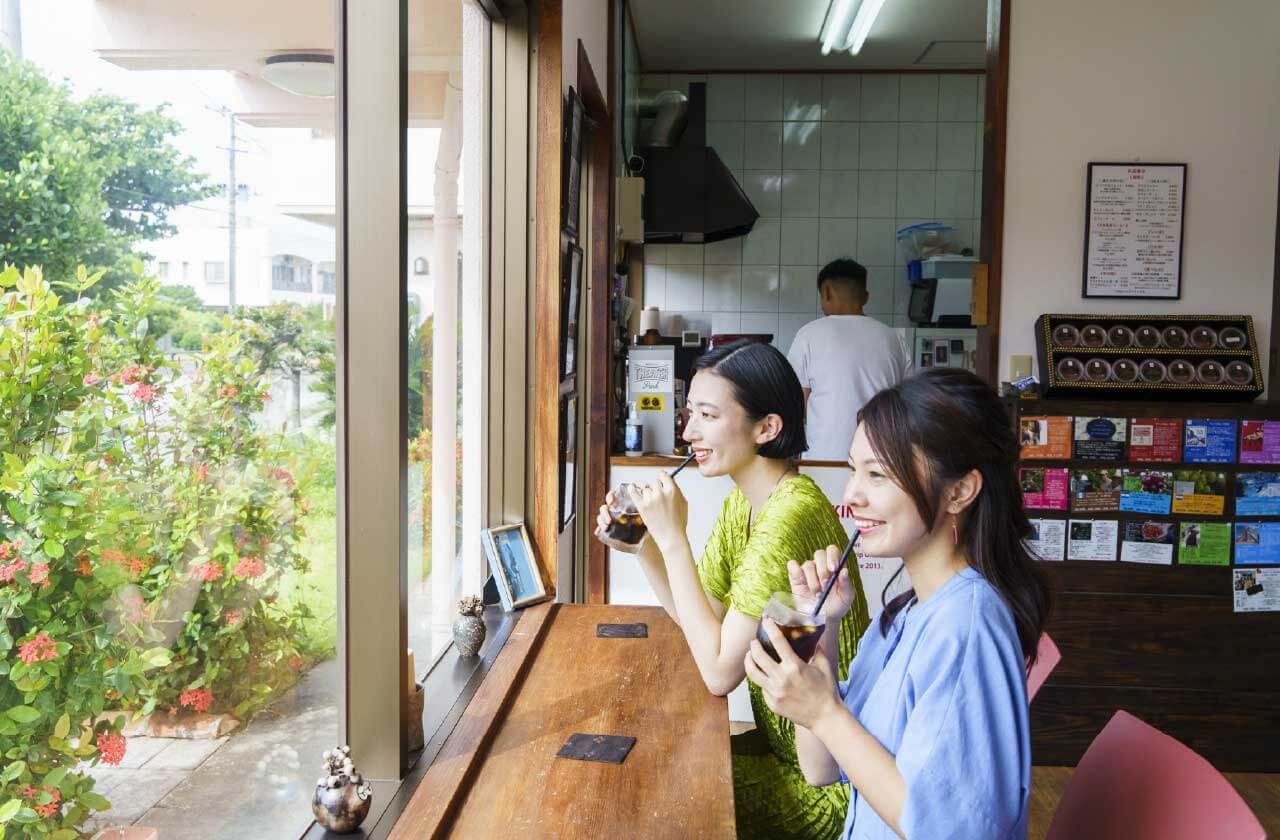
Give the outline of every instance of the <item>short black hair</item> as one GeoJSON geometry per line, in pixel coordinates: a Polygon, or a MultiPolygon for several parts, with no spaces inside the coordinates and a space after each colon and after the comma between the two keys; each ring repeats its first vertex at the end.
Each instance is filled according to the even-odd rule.
{"type": "Polygon", "coordinates": [[[778,415],[782,422],[781,433],[758,449],[758,454],[765,458],[790,460],[798,457],[808,448],[804,428],[804,399],[802,387],[793,368],[784,355],[772,345],[742,339],[704,353],[693,364],[693,374],[705,370],[721,375],[731,384],[735,398],[752,422],[758,422],[771,413],[778,415]]]}
{"type": "Polygon", "coordinates": [[[855,260],[846,257],[837,259],[830,262],[822,268],[818,275],[817,283],[820,291],[825,282],[830,281],[841,284],[859,291],[865,292],[867,281],[867,269],[855,260]]]}

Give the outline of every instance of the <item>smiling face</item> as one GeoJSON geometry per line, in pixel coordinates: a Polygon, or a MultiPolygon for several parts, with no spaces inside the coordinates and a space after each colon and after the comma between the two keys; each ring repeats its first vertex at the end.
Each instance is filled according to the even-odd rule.
{"type": "Polygon", "coordinates": [[[693,378],[688,395],[689,415],[682,437],[691,445],[700,474],[709,477],[734,473],[758,456],[758,450],[761,445],[776,436],[780,422],[775,414],[753,423],[735,397],[732,383],[712,370],[701,370],[693,378]]]}
{"type": "Polygon", "coordinates": [[[842,501],[852,509],[856,525],[861,533],[858,548],[860,554],[878,557],[906,557],[915,553],[932,537],[911,496],[892,479],[870,445],[863,423],[858,425],[850,451],[850,464],[852,473],[845,489],[842,501]]]}

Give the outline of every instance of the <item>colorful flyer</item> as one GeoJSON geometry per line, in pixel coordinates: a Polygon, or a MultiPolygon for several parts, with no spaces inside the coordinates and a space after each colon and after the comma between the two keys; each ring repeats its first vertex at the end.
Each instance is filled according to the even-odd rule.
{"type": "Polygon", "coordinates": [[[1175,470],[1173,474],[1173,490],[1172,513],[1179,514],[1212,515],[1220,516],[1224,513],[1226,490],[1226,476],[1223,472],[1204,470],[1175,470]]]}
{"type": "Polygon", "coordinates": [[[1177,419],[1149,419],[1135,418],[1130,421],[1128,458],[1131,463],[1145,462],[1156,463],[1178,463],[1181,459],[1181,421],[1177,419]]]}
{"type": "Polygon", "coordinates": [[[1185,565],[1209,565],[1226,566],[1230,564],[1231,528],[1230,523],[1192,522],[1182,522],[1180,527],[1178,563],[1185,565]]]}
{"type": "Polygon", "coordinates": [[[1112,461],[1124,461],[1127,424],[1126,418],[1106,417],[1075,417],[1074,422],[1074,457],[1081,459],[1112,461]]]}
{"type": "Polygon", "coordinates": [[[1236,565],[1280,565],[1280,522],[1236,522],[1234,528],[1235,559],[1236,565]]]}
{"type": "Polygon", "coordinates": [[[1027,416],[1020,419],[1021,459],[1069,459],[1071,455],[1071,418],[1067,416],[1027,416]]]}
{"type": "Polygon", "coordinates": [[[1119,469],[1098,469],[1094,470],[1072,470],[1070,484],[1072,511],[1083,512],[1116,512],[1120,510],[1120,496],[1123,485],[1123,471],[1119,469]]]}
{"type": "Polygon", "coordinates": [[[1028,548],[1042,560],[1049,561],[1063,561],[1065,556],[1066,521],[1053,519],[1030,519],[1033,530],[1033,536],[1026,541],[1028,548]]]}
{"type": "Polygon", "coordinates": [[[1280,611],[1280,569],[1244,568],[1234,568],[1233,576],[1234,612],[1242,612],[1280,611]]]}
{"type": "Polygon", "coordinates": [[[1111,561],[1116,560],[1116,548],[1118,525],[1116,520],[1080,520],[1072,519],[1069,523],[1068,560],[1111,561]]]}
{"type": "Polygon", "coordinates": [[[1236,494],[1235,515],[1240,516],[1265,515],[1280,515],[1280,473],[1270,472],[1241,472],[1236,475],[1236,494]]]}
{"type": "Polygon", "coordinates": [[[1188,463],[1235,463],[1236,420],[1217,420],[1189,419],[1185,421],[1183,448],[1183,462],[1188,463]]]}
{"type": "Polygon", "coordinates": [[[1145,521],[1124,522],[1124,533],[1120,558],[1121,562],[1132,562],[1163,565],[1172,565],[1175,536],[1175,525],[1171,522],[1145,521]]]}
{"type": "Polygon", "coordinates": [[[1024,507],[1031,509],[1068,510],[1068,470],[1064,468],[1021,468],[1018,473],[1023,495],[1024,507]]]}
{"type": "Polygon", "coordinates": [[[1171,509],[1173,476],[1171,471],[1143,470],[1125,470],[1120,501],[1120,511],[1154,514],[1169,514],[1171,509]]]}
{"type": "Polygon", "coordinates": [[[1243,464],[1280,464],[1280,421],[1241,421],[1239,462],[1243,464]]]}

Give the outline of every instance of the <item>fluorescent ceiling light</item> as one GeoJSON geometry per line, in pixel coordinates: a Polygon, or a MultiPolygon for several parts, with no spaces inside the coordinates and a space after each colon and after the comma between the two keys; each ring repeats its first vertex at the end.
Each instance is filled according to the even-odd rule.
{"type": "Polygon", "coordinates": [[[854,55],[859,53],[885,0],[862,0],[855,5],[855,0],[832,0],[820,36],[822,54],[826,55],[835,50],[847,50],[854,55]]]}
{"type": "Polygon", "coordinates": [[[334,96],[335,86],[334,57],[330,54],[318,53],[272,55],[267,58],[261,74],[263,79],[288,92],[303,96],[327,98],[334,96]]]}
{"type": "Polygon", "coordinates": [[[862,0],[853,23],[849,36],[849,43],[848,48],[851,54],[858,55],[868,35],[885,0],[862,0]]]}

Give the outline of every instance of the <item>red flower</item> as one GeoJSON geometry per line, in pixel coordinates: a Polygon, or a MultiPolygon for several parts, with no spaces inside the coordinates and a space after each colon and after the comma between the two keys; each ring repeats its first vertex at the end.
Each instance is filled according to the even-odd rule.
{"type": "Polygon", "coordinates": [[[18,656],[24,663],[31,665],[37,662],[52,660],[58,656],[54,641],[46,634],[41,633],[20,645],[18,656]]]}
{"type": "Polygon", "coordinates": [[[207,582],[215,581],[221,578],[223,573],[223,567],[219,564],[211,562],[202,562],[196,564],[191,567],[191,574],[192,578],[207,582]]]}
{"type": "Polygon", "coordinates": [[[221,398],[231,399],[237,396],[238,392],[238,388],[236,386],[228,385],[224,385],[218,389],[218,396],[221,398]]]}
{"type": "Polygon", "coordinates": [[[82,379],[82,384],[86,386],[92,386],[101,381],[101,377],[97,373],[91,372],[84,375],[82,379]]]}
{"type": "Polygon", "coordinates": [[[261,558],[245,556],[239,559],[235,569],[235,575],[239,577],[250,578],[255,578],[261,576],[265,571],[265,567],[261,558]]]}
{"type": "Polygon", "coordinates": [[[282,468],[277,467],[273,467],[270,471],[271,476],[277,479],[284,481],[288,488],[292,488],[296,482],[290,472],[282,468]]]}
{"type": "MultiPolygon", "coordinates": [[[[61,803],[61,796],[59,791],[55,788],[48,786],[42,786],[42,791],[47,793],[51,796],[51,801],[43,805],[35,805],[34,809],[40,816],[45,817],[50,816],[58,811],[61,803]]],[[[29,786],[23,791],[27,799],[33,800],[38,796],[40,792],[29,786]]]]}
{"type": "Polygon", "coordinates": [[[137,401],[144,403],[152,403],[158,392],[154,386],[144,383],[136,383],[131,390],[131,394],[137,401]]]}
{"type": "Polygon", "coordinates": [[[127,748],[127,741],[125,737],[113,732],[104,732],[99,734],[96,741],[103,763],[113,765],[119,765],[124,758],[127,748]]]}
{"type": "Polygon", "coordinates": [[[7,560],[10,556],[14,556],[22,542],[7,542],[0,542],[0,561],[7,560]]]}
{"type": "Polygon", "coordinates": [[[208,465],[202,463],[195,466],[195,474],[197,482],[204,482],[207,478],[210,469],[208,465]]]}
{"type": "Polygon", "coordinates": [[[49,563],[34,563],[30,572],[30,579],[32,584],[39,584],[43,588],[47,588],[51,585],[48,578],[49,574],[49,563]]]}
{"type": "Polygon", "coordinates": [[[206,688],[204,689],[189,689],[182,692],[179,698],[179,703],[182,707],[190,708],[199,713],[203,713],[210,707],[213,697],[212,691],[206,688]]]}
{"type": "Polygon", "coordinates": [[[138,382],[149,372],[149,368],[137,365],[128,365],[116,374],[112,375],[111,379],[114,383],[131,385],[138,382]]]}
{"type": "Polygon", "coordinates": [[[238,626],[243,623],[245,616],[245,610],[240,608],[234,608],[224,612],[224,620],[227,626],[233,628],[238,626]]]}
{"type": "Polygon", "coordinates": [[[135,555],[129,555],[126,564],[131,579],[138,577],[147,572],[150,568],[149,563],[142,558],[135,555]]]}
{"type": "Polygon", "coordinates": [[[295,670],[300,670],[302,666],[303,662],[302,658],[297,656],[293,656],[289,661],[290,666],[295,670]]]}
{"type": "Polygon", "coordinates": [[[7,583],[13,581],[17,572],[23,571],[26,567],[25,561],[19,557],[11,563],[7,564],[0,563],[0,583],[7,583]]]}

